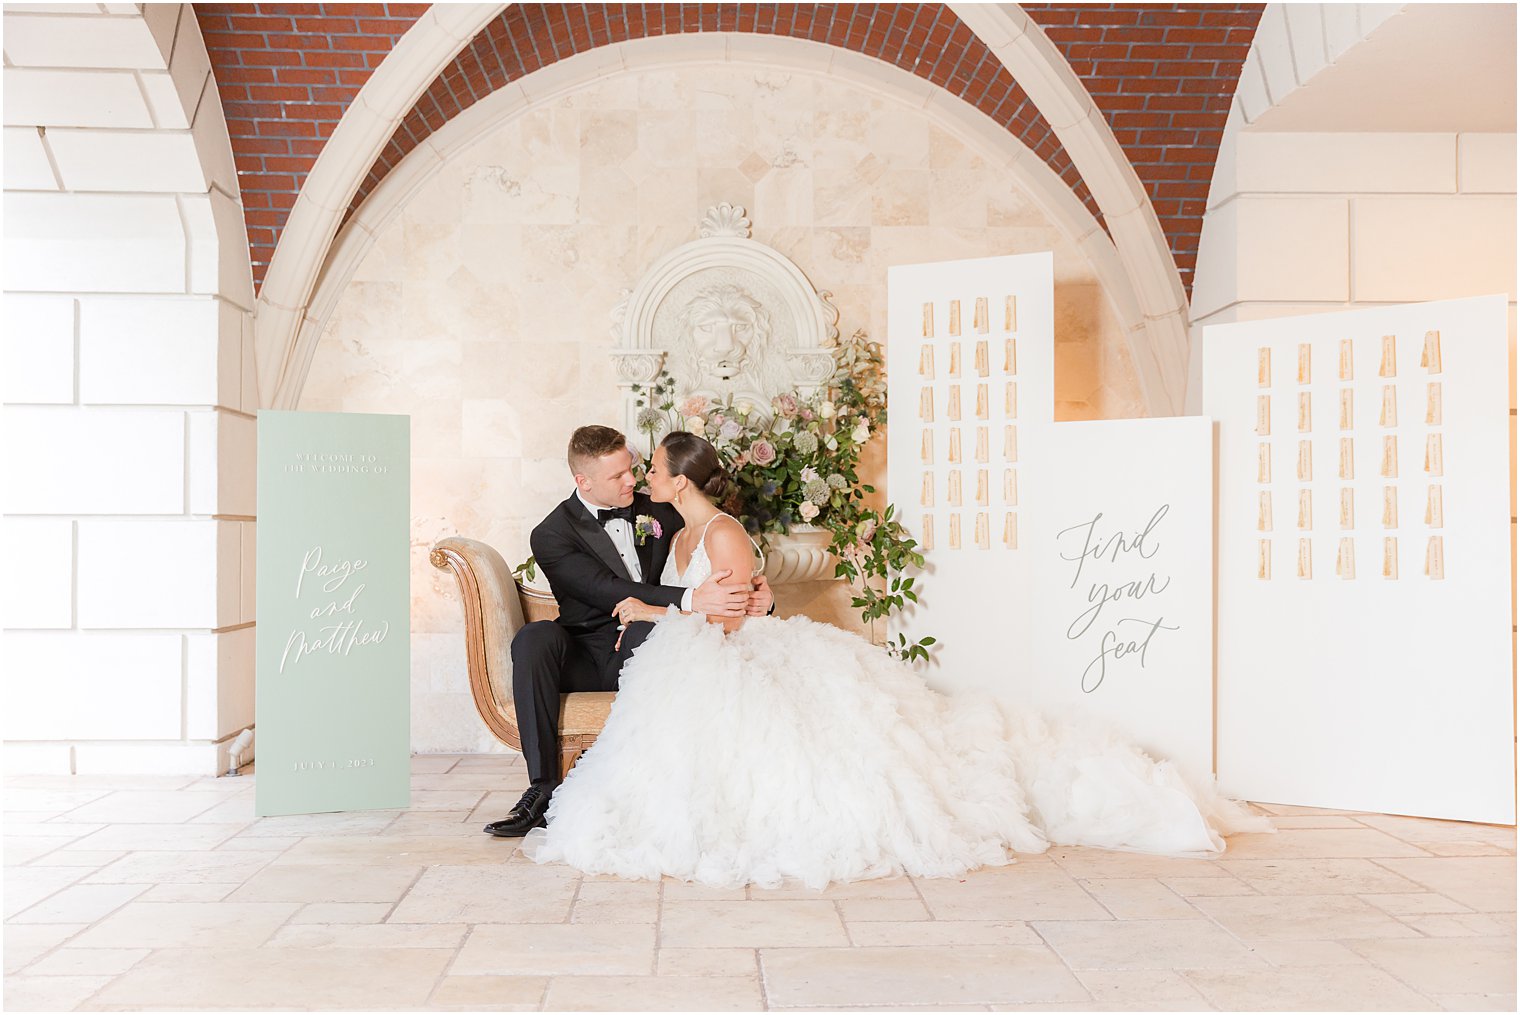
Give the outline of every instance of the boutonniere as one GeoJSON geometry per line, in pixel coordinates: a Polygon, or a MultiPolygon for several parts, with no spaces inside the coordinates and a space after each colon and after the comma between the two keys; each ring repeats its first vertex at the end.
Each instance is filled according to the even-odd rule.
{"type": "Polygon", "coordinates": [[[650,515],[638,515],[635,521],[634,528],[637,544],[642,547],[649,537],[659,538],[663,535],[662,529],[657,519],[650,515]]]}

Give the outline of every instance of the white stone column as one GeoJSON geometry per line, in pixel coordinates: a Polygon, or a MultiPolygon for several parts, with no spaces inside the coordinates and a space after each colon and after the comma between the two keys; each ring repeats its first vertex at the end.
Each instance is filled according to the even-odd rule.
{"type": "Polygon", "coordinates": [[[189,4],[6,5],[4,16],[5,263],[3,400],[7,450],[4,478],[5,765],[9,771],[215,773],[225,766],[224,744],[253,721],[253,587],[255,386],[251,333],[252,281],[236,171],[208,55],[189,4]]]}

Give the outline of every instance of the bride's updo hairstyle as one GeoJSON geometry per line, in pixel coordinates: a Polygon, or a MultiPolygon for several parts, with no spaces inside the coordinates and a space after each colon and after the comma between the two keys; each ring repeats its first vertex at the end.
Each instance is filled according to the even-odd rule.
{"type": "Polygon", "coordinates": [[[694,487],[710,499],[721,510],[734,514],[739,511],[738,487],[723,466],[713,445],[703,438],[685,431],[672,431],[660,443],[666,454],[666,467],[670,476],[685,476],[694,487]]]}

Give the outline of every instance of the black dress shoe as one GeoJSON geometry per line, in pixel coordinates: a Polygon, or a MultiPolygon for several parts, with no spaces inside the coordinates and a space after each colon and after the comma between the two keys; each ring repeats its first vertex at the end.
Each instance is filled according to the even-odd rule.
{"type": "Polygon", "coordinates": [[[505,818],[488,824],[482,829],[491,835],[501,837],[521,837],[534,828],[543,827],[547,824],[544,816],[554,788],[545,785],[532,784],[505,818]]]}

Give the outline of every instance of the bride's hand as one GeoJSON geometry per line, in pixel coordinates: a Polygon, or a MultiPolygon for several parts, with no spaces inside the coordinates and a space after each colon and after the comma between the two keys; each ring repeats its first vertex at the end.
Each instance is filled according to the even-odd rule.
{"type": "Polygon", "coordinates": [[[624,626],[630,623],[642,621],[655,621],[664,615],[665,610],[650,605],[632,597],[624,599],[615,606],[612,612],[624,626]]]}

